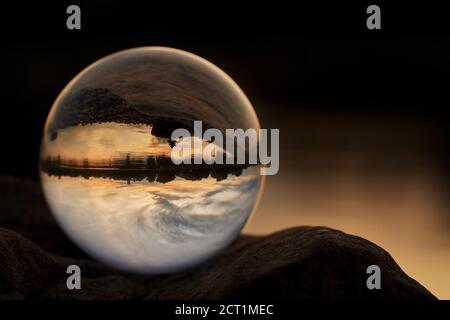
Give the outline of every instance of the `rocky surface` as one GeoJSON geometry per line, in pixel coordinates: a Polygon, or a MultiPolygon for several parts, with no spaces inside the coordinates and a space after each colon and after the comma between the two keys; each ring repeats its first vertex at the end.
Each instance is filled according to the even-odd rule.
{"type": "Polygon", "coordinates": [[[47,209],[38,185],[13,178],[0,178],[0,199],[3,204],[0,219],[0,257],[0,299],[21,299],[25,298],[42,299],[222,299],[231,298],[254,299],[262,298],[273,299],[435,299],[433,295],[416,281],[405,274],[386,251],[367,240],[324,227],[298,227],[281,231],[264,237],[242,236],[215,258],[193,269],[174,274],[149,277],[128,274],[110,269],[89,259],[72,244],[58,228],[47,209]],[[80,265],[82,272],[82,290],[67,290],[66,285],[66,267],[71,264],[80,265]],[[382,269],[381,290],[368,290],[366,286],[366,267],[374,263],[382,269]]]}

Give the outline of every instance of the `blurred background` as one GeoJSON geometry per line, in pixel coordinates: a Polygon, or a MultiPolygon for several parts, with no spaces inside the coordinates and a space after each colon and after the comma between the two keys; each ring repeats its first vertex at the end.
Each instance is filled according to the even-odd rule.
{"type": "Polygon", "coordinates": [[[38,181],[37,167],[40,139],[47,114],[57,95],[72,78],[87,65],[108,54],[126,48],[151,45],[168,46],[190,51],[211,61],[230,75],[246,93],[260,118],[262,128],[280,128],[280,170],[278,175],[268,178],[260,207],[243,232],[260,235],[299,225],[324,225],[366,238],[387,250],[404,270],[440,298],[450,299],[450,168],[448,110],[449,103],[450,53],[450,35],[439,23],[442,12],[425,8],[382,7],[382,31],[371,32],[365,29],[365,5],[340,7],[327,5],[288,7],[245,6],[232,2],[211,7],[203,4],[166,7],[159,5],[90,3],[81,1],[82,31],[70,31],[65,28],[67,2],[56,5],[37,4],[25,9],[11,6],[1,23],[3,47],[1,51],[2,123],[3,145],[0,174],[38,181]],[[400,20],[402,15],[413,19],[420,11],[422,23],[410,25],[400,20]]]}

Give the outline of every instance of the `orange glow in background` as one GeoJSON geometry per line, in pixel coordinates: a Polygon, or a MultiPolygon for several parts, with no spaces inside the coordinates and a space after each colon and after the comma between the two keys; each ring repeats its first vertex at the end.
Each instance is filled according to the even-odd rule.
{"type": "Polygon", "coordinates": [[[244,232],[250,234],[266,234],[287,228],[301,225],[326,226],[368,239],[388,251],[406,273],[421,283],[440,299],[450,299],[450,236],[450,205],[448,194],[448,176],[438,165],[435,155],[439,137],[433,128],[399,119],[386,119],[331,117],[318,114],[300,114],[275,117],[275,111],[262,112],[262,127],[280,127],[281,150],[280,155],[280,170],[279,175],[268,177],[260,205],[244,232]]]}

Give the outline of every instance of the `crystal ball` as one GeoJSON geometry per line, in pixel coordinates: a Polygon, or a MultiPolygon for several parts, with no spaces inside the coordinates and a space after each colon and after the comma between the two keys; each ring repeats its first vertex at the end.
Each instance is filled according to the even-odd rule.
{"type": "MultiPolygon", "coordinates": [[[[183,128],[191,132],[195,121],[201,121],[204,128],[215,128],[223,132],[230,128],[259,129],[259,123],[252,105],[237,84],[223,71],[203,58],[181,50],[161,47],[141,47],[117,52],[101,59],[87,67],[68,83],[53,104],[45,125],[40,154],[40,176],[46,199],[52,212],[62,229],[79,247],[96,260],[115,268],[138,273],[164,273],[177,271],[197,264],[211,257],[236,238],[255,209],[262,190],[263,180],[256,165],[196,164],[178,166],[171,161],[171,152],[176,142],[170,138],[174,129],[183,128]]],[[[215,142],[211,140],[200,143],[210,144],[215,142]]]]}

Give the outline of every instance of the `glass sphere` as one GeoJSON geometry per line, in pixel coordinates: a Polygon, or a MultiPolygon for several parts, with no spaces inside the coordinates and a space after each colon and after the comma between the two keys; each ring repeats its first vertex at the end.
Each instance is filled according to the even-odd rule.
{"type": "MultiPolygon", "coordinates": [[[[196,264],[212,256],[232,241],[240,232],[257,204],[263,183],[257,165],[194,164],[190,165],[175,165],[169,156],[176,141],[171,140],[171,133],[178,128],[185,128],[192,132],[194,121],[201,120],[204,129],[215,128],[223,132],[227,129],[259,129],[259,122],[249,101],[234,81],[220,69],[204,59],[184,51],[160,47],[144,47],[121,51],[101,59],[86,68],[67,85],[54,102],[47,120],[41,145],[40,172],[44,192],[52,212],[63,229],[76,244],[93,257],[111,266],[124,270],[142,273],[163,273],[176,271],[196,264]]],[[[215,143],[211,140],[201,144],[215,143]]]]}

